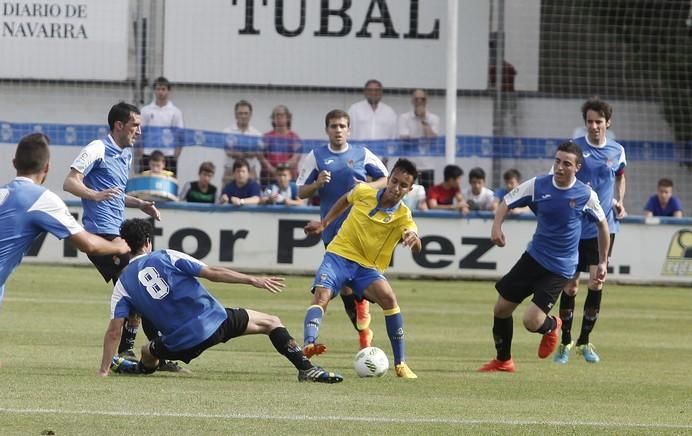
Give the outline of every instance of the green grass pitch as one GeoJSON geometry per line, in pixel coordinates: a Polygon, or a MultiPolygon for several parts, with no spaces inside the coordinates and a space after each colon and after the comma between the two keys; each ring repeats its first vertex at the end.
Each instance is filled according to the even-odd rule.
{"type": "MultiPolygon", "coordinates": [[[[513,353],[518,372],[511,374],[481,374],[475,370],[495,355],[491,334],[492,306],[497,296],[492,282],[392,280],[405,320],[408,362],[420,379],[399,381],[391,370],[381,379],[359,379],[351,365],[357,350],[357,338],[338,299],[333,301],[323,323],[321,339],[330,349],[314,362],[346,376],[343,383],[336,385],[299,383],[291,363],[276,353],[266,336],[241,337],[207,351],[188,366],[193,374],[157,373],[151,376],[123,376],[97,377],[103,334],[108,322],[110,290],[93,268],[22,265],[9,280],[0,319],[0,435],[258,434],[269,435],[309,434],[434,435],[481,434],[692,434],[692,335],[691,288],[622,286],[606,285],[601,317],[591,338],[603,359],[599,364],[588,364],[575,354],[565,367],[535,357],[540,336],[526,332],[521,325],[522,305],[516,314],[513,353]]],[[[309,277],[288,277],[286,290],[278,295],[246,286],[206,284],[224,305],[246,307],[278,315],[298,342],[302,341],[302,320],[309,301],[309,277]]],[[[373,307],[374,343],[392,357],[380,308],[373,307]]],[[[585,292],[582,288],[575,316],[579,327],[585,292]]]]}

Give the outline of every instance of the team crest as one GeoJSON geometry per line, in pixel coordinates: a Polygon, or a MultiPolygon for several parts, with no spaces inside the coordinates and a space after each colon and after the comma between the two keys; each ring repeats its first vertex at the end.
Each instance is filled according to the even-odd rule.
{"type": "Polygon", "coordinates": [[[325,283],[327,281],[328,277],[327,273],[321,273],[320,276],[320,283],[325,283]]]}
{"type": "Polygon", "coordinates": [[[576,200],[572,199],[569,202],[569,207],[572,208],[576,208],[576,200]]]}
{"type": "Polygon", "coordinates": [[[353,160],[349,160],[347,164],[349,168],[353,168],[354,167],[354,163],[353,160]]]}

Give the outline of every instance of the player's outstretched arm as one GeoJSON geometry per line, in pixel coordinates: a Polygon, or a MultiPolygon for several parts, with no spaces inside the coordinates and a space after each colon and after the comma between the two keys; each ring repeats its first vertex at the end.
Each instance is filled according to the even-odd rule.
{"type": "Polygon", "coordinates": [[[100,367],[97,373],[100,376],[108,376],[113,356],[116,354],[121,335],[124,322],[124,318],[116,318],[110,320],[108,327],[104,336],[102,359],[100,367]]]}
{"type": "Polygon", "coordinates": [[[108,200],[116,198],[123,194],[120,189],[114,187],[103,191],[96,191],[89,188],[83,183],[84,175],[73,168],[71,168],[63,183],[63,190],[85,200],[100,201],[108,200]]]}
{"type": "Polygon", "coordinates": [[[225,267],[213,266],[206,266],[202,268],[199,276],[214,282],[235,283],[248,284],[261,289],[265,289],[272,293],[280,293],[285,285],[283,277],[265,276],[260,277],[244,274],[225,267]]]}
{"type": "Polygon", "coordinates": [[[105,255],[114,254],[119,255],[129,253],[130,249],[126,242],[121,238],[115,238],[114,240],[110,241],[85,231],[81,231],[71,236],[69,239],[79,250],[88,254],[99,255],[105,255]]]}

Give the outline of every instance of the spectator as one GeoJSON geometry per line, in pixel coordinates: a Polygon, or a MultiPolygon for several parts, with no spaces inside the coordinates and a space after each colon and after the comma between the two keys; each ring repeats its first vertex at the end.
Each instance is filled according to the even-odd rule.
{"type": "Polygon", "coordinates": [[[435,209],[458,210],[464,214],[469,213],[469,208],[460,190],[461,179],[463,175],[463,171],[458,165],[447,165],[444,169],[444,182],[434,186],[430,189],[427,196],[429,209],[435,209]]]}
{"type": "Polygon", "coordinates": [[[673,181],[667,178],[663,178],[658,181],[657,189],[657,193],[649,198],[645,207],[644,208],[644,216],[647,217],[656,216],[679,217],[683,217],[683,208],[679,199],[673,195],[673,181]]]}
{"type": "Polygon", "coordinates": [[[397,115],[391,107],[381,102],[383,91],[383,87],[381,82],[375,79],[371,79],[366,82],[364,90],[365,99],[351,105],[348,111],[351,122],[351,134],[350,138],[353,140],[376,140],[393,139],[397,137],[397,115]]]}
{"type": "Polygon", "coordinates": [[[404,198],[404,203],[408,206],[411,211],[426,211],[429,209],[427,203],[425,188],[421,184],[414,183],[411,189],[404,198]]]}
{"type": "MultiPolygon", "coordinates": [[[[499,203],[503,200],[505,195],[515,189],[521,182],[521,174],[516,168],[510,168],[503,174],[504,186],[497,189],[494,191],[493,212],[497,209],[499,203]]],[[[530,209],[527,205],[523,207],[517,207],[509,210],[510,214],[530,213],[530,209]]]]}
{"type": "Polygon", "coordinates": [[[174,131],[172,144],[164,144],[165,134],[147,136],[147,127],[163,127],[180,129],[184,127],[182,112],[169,100],[171,84],[165,77],[158,77],[154,83],[154,92],[155,98],[153,102],[143,107],[141,111],[141,124],[143,132],[141,144],[143,148],[137,147],[137,152],[139,159],[139,169],[148,168],[148,163],[151,153],[155,150],[162,150],[166,160],[166,167],[175,174],[177,174],[177,160],[181,152],[180,144],[177,138],[180,138],[180,134],[174,131]]]}
{"type": "MultiPolygon", "coordinates": [[[[515,80],[517,73],[516,67],[503,58],[501,65],[500,79],[501,81],[499,89],[501,93],[500,104],[500,124],[502,136],[512,136],[518,134],[517,110],[517,98],[515,90],[515,80]]],[[[497,90],[497,62],[498,54],[496,36],[490,39],[489,48],[489,61],[488,76],[489,88],[493,90],[497,90]]]]}
{"type": "Polygon", "coordinates": [[[260,180],[263,185],[268,185],[276,176],[276,167],[280,164],[287,164],[291,170],[293,178],[297,176],[297,166],[300,156],[300,149],[301,145],[299,136],[291,130],[292,119],[292,115],[288,108],[284,105],[278,105],[273,110],[271,116],[272,130],[264,134],[264,148],[263,152],[259,154],[259,159],[262,165],[260,180]]]}
{"type": "Polygon", "coordinates": [[[298,188],[296,184],[292,179],[291,168],[286,164],[279,164],[276,168],[276,181],[267,188],[267,193],[261,199],[261,204],[271,204],[291,206],[301,206],[305,205],[305,200],[300,199],[298,192],[298,188]]]}
{"type": "Polygon", "coordinates": [[[261,138],[261,132],[250,124],[253,110],[251,103],[245,100],[240,100],[235,104],[234,111],[236,123],[224,129],[224,133],[229,133],[235,135],[243,135],[250,138],[233,138],[232,144],[227,144],[226,153],[227,157],[222,182],[224,186],[233,178],[233,164],[235,159],[244,158],[248,163],[250,167],[250,178],[257,180],[261,172],[262,166],[258,157],[260,152],[259,148],[261,141],[257,140],[253,145],[251,138],[261,138]],[[239,151],[239,149],[252,149],[254,144],[257,149],[253,151],[239,151]]]}
{"type": "Polygon", "coordinates": [[[421,89],[417,89],[413,92],[411,100],[414,110],[403,114],[399,117],[398,124],[398,129],[399,137],[403,139],[413,139],[427,137],[436,137],[439,133],[439,117],[426,109],[427,95],[425,91],[421,89]]]}
{"type": "Polygon", "coordinates": [[[256,205],[260,203],[261,189],[258,182],[249,178],[249,165],[244,159],[240,158],[235,160],[233,167],[233,180],[224,187],[218,204],[224,204],[229,203],[233,205],[256,205]]]}
{"type": "Polygon", "coordinates": [[[163,152],[159,150],[154,150],[149,157],[148,162],[148,170],[142,171],[141,175],[147,176],[170,177],[175,177],[175,173],[166,169],[166,158],[163,152]]]}
{"type": "Polygon", "coordinates": [[[467,203],[470,210],[485,211],[494,211],[494,195],[493,191],[486,187],[485,174],[484,170],[479,167],[474,167],[469,173],[469,187],[463,190],[462,194],[466,200],[467,203]]]}
{"type": "Polygon", "coordinates": [[[198,173],[198,180],[193,182],[187,182],[183,187],[179,196],[182,201],[194,203],[205,203],[214,204],[216,200],[217,188],[216,186],[210,183],[215,173],[215,166],[211,161],[206,161],[200,165],[198,173]]]}

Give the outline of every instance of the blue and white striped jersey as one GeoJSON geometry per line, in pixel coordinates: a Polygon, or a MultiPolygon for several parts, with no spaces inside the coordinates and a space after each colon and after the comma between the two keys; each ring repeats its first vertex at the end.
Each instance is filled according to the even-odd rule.
{"type": "Polygon", "coordinates": [[[227,318],[226,309],[205,288],[197,279],[205,264],[186,254],[174,250],[166,249],[133,258],[124,270],[114,288],[111,303],[111,319],[127,317],[131,313],[138,313],[153,324],[161,332],[163,344],[170,350],[177,351],[194,347],[210,337],[227,318]]]}
{"type": "Polygon", "coordinates": [[[17,177],[7,185],[0,187],[0,303],[3,299],[5,283],[9,276],[19,264],[36,237],[43,232],[48,232],[60,239],[64,239],[84,230],[76,221],[65,204],[57,195],[40,185],[35,184],[31,179],[23,177],[17,177]]]}
{"type": "MultiPolygon", "coordinates": [[[[331,172],[331,181],[318,190],[320,201],[320,214],[323,219],[337,200],[352,189],[358,181],[367,181],[368,176],[375,180],[388,175],[388,171],[382,162],[368,149],[360,145],[347,144],[344,150],[334,151],[327,145],[313,149],[301,162],[297,184],[299,186],[312,183],[316,180],[320,172],[324,170],[331,172]]],[[[326,246],[333,239],[348,213],[347,211],[322,231],[322,238],[326,246]]]]}
{"type": "Polygon", "coordinates": [[[550,271],[566,278],[571,278],[575,274],[578,261],[578,247],[581,230],[581,220],[587,218],[595,222],[606,219],[596,192],[577,179],[570,187],[562,188],[554,184],[553,175],[543,175],[528,180],[504,196],[504,200],[510,209],[518,207],[529,206],[536,216],[537,226],[532,239],[528,244],[527,251],[537,262],[550,271]]]}
{"type": "Polygon", "coordinates": [[[132,162],[132,154],[131,147],[120,148],[110,135],[102,140],[94,140],[81,150],[71,167],[84,175],[84,183],[87,187],[96,191],[101,191],[111,188],[119,188],[123,193],[116,198],[99,202],[90,200],[82,199],[82,203],[84,211],[83,221],[85,229],[93,233],[118,235],[121,225],[124,220],[125,202],[125,190],[132,162]]]}
{"type": "MultiPolygon", "coordinates": [[[[590,186],[597,194],[600,200],[602,208],[608,220],[609,229],[610,233],[617,233],[619,229],[619,223],[615,218],[613,207],[613,202],[616,176],[623,173],[627,164],[624,147],[620,144],[611,139],[607,139],[605,145],[601,147],[590,144],[585,136],[574,140],[574,142],[581,147],[583,155],[582,164],[576,175],[577,179],[590,186]]],[[[582,223],[581,239],[589,239],[596,238],[598,233],[596,225],[585,219],[582,223]]]]}

